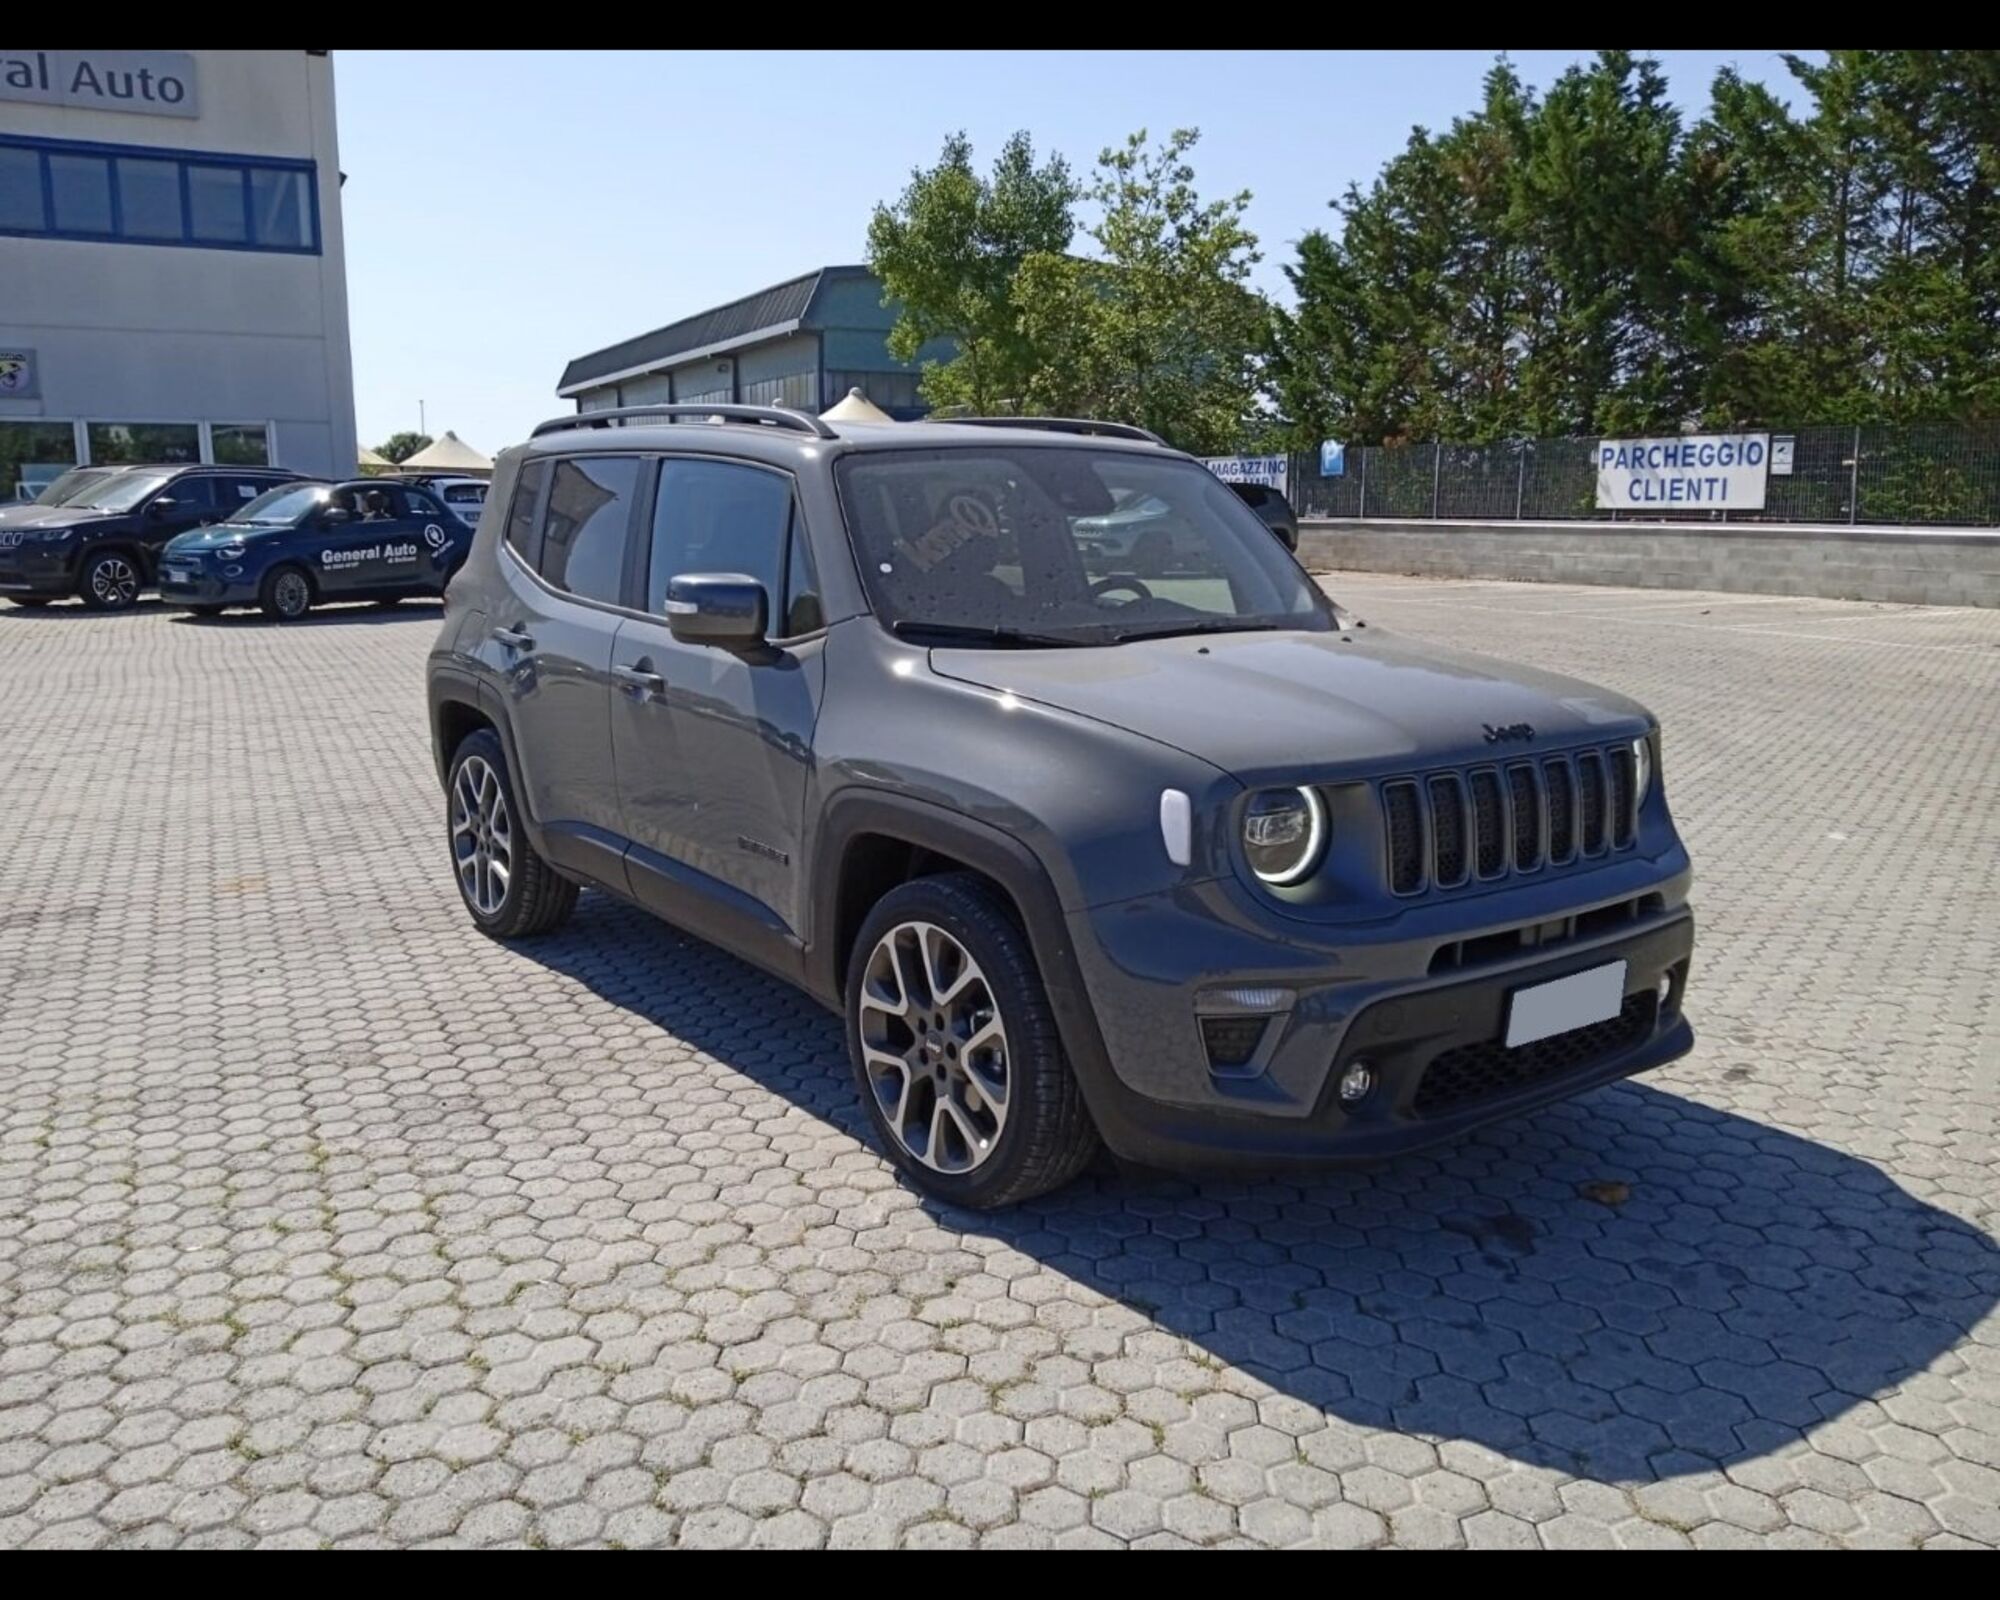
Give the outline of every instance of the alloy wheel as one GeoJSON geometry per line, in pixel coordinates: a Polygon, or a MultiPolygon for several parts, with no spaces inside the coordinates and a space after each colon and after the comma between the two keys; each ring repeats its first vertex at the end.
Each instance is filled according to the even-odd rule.
{"type": "Polygon", "coordinates": [[[459,766],[452,790],[451,835],[454,863],[462,893],[475,912],[488,918],[498,915],[505,902],[513,871],[514,855],[510,815],[497,771],[480,756],[468,756],[459,766]]]}
{"type": "Polygon", "coordinates": [[[132,605],[136,600],[139,588],[139,576],[133,565],[122,556],[110,555],[99,558],[91,567],[88,579],[92,597],[101,607],[117,609],[132,605]]]}
{"type": "Polygon", "coordinates": [[[311,591],[307,580],[297,572],[287,571],[280,574],[274,582],[272,590],[273,603],[278,611],[287,618],[301,616],[310,606],[311,591]]]}
{"type": "Polygon", "coordinates": [[[866,1080],[893,1135],[909,1155],[936,1172],[956,1174],[974,1171],[994,1154],[1006,1120],[1010,1085],[1008,1045],[1004,1022],[992,987],[969,951],[949,931],[928,922],[905,922],[889,930],[874,947],[865,970],[858,1002],[860,1043],[866,1080]]]}

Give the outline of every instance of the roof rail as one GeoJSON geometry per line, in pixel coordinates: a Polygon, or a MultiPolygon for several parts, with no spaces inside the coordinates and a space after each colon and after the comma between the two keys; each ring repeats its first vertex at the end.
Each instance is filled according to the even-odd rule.
{"type": "Polygon", "coordinates": [[[834,440],[840,436],[822,421],[802,412],[780,406],[698,402],[655,404],[582,412],[554,418],[537,425],[531,432],[530,438],[577,428],[603,427],[614,421],[645,417],[671,418],[676,416],[710,418],[771,426],[807,433],[821,440],[834,440]]]}
{"type": "Polygon", "coordinates": [[[955,424],[1060,432],[1137,440],[1165,446],[1167,442],[1155,433],[1135,425],[1092,419],[1022,416],[1001,416],[981,417],[965,416],[934,419],[955,424]]]}

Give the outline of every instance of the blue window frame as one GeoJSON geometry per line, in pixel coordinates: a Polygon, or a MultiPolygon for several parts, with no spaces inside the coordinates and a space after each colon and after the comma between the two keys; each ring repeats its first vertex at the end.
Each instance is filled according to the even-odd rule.
{"type": "Polygon", "coordinates": [[[321,245],[316,163],[310,161],[0,135],[0,235],[73,239],[196,248],[318,255],[321,245]]]}

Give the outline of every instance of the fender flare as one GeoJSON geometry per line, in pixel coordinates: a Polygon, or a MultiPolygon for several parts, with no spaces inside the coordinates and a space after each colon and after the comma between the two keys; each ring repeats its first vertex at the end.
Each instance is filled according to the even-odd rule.
{"type": "Polygon", "coordinates": [[[902,794],[865,788],[846,788],[827,802],[813,847],[810,924],[815,936],[806,953],[807,986],[821,999],[844,1012],[845,973],[838,944],[840,881],[849,843],[860,834],[881,833],[958,860],[988,876],[1010,896],[1022,921],[1071,1066],[1101,1132],[1122,1122],[1122,1099],[1130,1093],[1115,1077],[1070,935],[1069,924],[1050,873],[1036,852],[1017,836],[946,806],[902,794]]]}

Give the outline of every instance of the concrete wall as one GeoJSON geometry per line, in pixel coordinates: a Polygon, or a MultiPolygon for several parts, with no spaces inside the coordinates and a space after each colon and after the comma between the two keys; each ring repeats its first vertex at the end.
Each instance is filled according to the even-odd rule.
{"type": "Polygon", "coordinates": [[[34,348],[41,373],[38,399],[0,401],[0,419],[270,423],[277,462],[316,474],[347,475],[356,467],[356,434],[331,60],[302,50],[193,50],[199,76],[199,117],[191,119],[126,114],[83,107],[0,102],[0,131],[46,138],[311,159],[316,163],[322,249],[317,256],[0,236],[0,345],[34,348]]]}
{"type": "Polygon", "coordinates": [[[1300,557],[1308,567],[1438,576],[1814,596],[1905,603],[2000,607],[2000,532],[1751,525],[1341,520],[1301,522],[1300,557]]]}

